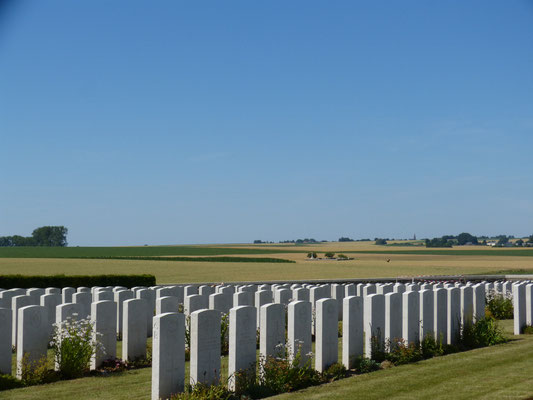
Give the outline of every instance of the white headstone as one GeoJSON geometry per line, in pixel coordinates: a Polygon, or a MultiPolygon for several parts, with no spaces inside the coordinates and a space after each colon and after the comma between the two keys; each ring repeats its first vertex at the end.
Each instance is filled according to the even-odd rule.
{"type": "Polygon", "coordinates": [[[271,303],[261,306],[260,311],[260,355],[265,358],[268,356],[277,356],[280,351],[279,346],[285,346],[285,310],[283,304],[271,303]]]}
{"type": "Polygon", "coordinates": [[[195,311],[204,309],[208,309],[208,297],[203,296],[198,294],[191,295],[186,295],[184,305],[184,314],[187,316],[191,314],[195,311]]]}
{"type": "Polygon", "coordinates": [[[288,304],[288,346],[290,359],[293,360],[296,354],[300,351],[300,362],[303,366],[307,361],[309,357],[308,355],[311,351],[312,341],[311,329],[312,317],[312,309],[310,301],[294,301],[288,304]]]}
{"type": "MultiPolygon", "coordinates": [[[[419,295],[419,301],[420,307],[419,311],[420,319],[420,343],[428,335],[434,336],[434,292],[431,288],[420,290],[419,295]]],[[[427,288],[430,285],[426,285],[427,288]]]]}
{"type": "Polygon", "coordinates": [[[119,290],[114,293],[114,300],[116,304],[117,308],[117,334],[122,335],[123,321],[123,305],[124,301],[128,300],[133,299],[133,292],[130,290],[119,290]]]}
{"type": "Polygon", "coordinates": [[[525,284],[521,283],[512,285],[513,305],[514,321],[513,325],[514,329],[514,334],[517,335],[521,334],[523,329],[526,324],[526,307],[525,284]]]}
{"type": "Polygon", "coordinates": [[[13,296],[11,300],[12,302],[11,308],[12,310],[12,319],[13,317],[12,326],[12,345],[15,346],[17,345],[18,317],[19,313],[18,312],[19,309],[30,305],[38,305],[40,300],[33,296],[23,295],[13,296]]]}
{"type": "Polygon", "coordinates": [[[474,320],[477,321],[485,317],[486,297],[485,285],[481,283],[473,286],[473,308],[474,320]]]}
{"type": "Polygon", "coordinates": [[[245,291],[240,291],[242,292],[237,292],[233,294],[233,305],[234,307],[243,306],[254,306],[254,297],[253,293],[245,291]]]}
{"type": "Polygon", "coordinates": [[[49,339],[47,324],[48,318],[46,308],[41,306],[33,305],[23,307],[18,310],[18,316],[17,321],[18,325],[17,334],[17,378],[21,379],[22,371],[22,361],[25,354],[28,354],[27,363],[34,363],[47,356],[47,347],[49,339]]]}
{"type": "Polygon", "coordinates": [[[12,371],[12,310],[7,308],[0,308],[0,374],[11,375],[12,371]]]}
{"type": "Polygon", "coordinates": [[[129,361],[139,358],[146,358],[146,353],[147,329],[146,325],[147,321],[146,315],[147,311],[147,302],[142,299],[131,299],[123,301],[123,323],[122,360],[129,361]]]}
{"type": "Polygon", "coordinates": [[[406,344],[415,343],[419,341],[420,335],[420,314],[419,293],[416,289],[402,294],[402,336],[406,344]]]}
{"type": "Polygon", "coordinates": [[[184,314],[172,313],[164,313],[155,316],[153,319],[153,338],[152,361],[152,400],[166,399],[184,390],[185,368],[185,318],[184,314]]]}
{"type": "Polygon", "coordinates": [[[365,355],[368,359],[372,357],[372,340],[375,340],[375,344],[383,351],[385,319],[384,317],[385,311],[384,295],[372,294],[364,297],[364,323],[365,345],[365,355]]]}
{"type": "Polygon", "coordinates": [[[80,292],[73,294],[72,298],[73,302],[80,305],[80,309],[79,311],[80,315],[79,319],[85,319],[89,317],[91,312],[92,294],[89,292],[80,292]]]}
{"type": "Polygon", "coordinates": [[[155,302],[156,301],[155,294],[156,293],[149,289],[139,289],[136,293],[136,298],[140,299],[144,299],[147,303],[147,336],[150,337],[152,336],[152,321],[156,307],[155,302]]]}
{"type": "Polygon", "coordinates": [[[259,289],[255,294],[255,304],[254,304],[257,310],[257,327],[260,327],[260,310],[263,305],[268,304],[273,302],[273,298],[272,291],[268,290],[263,290],[259,289]]]}
{"type": "Polygon", "coordinates": [[[53,325],[56,321],[55,320],[55,312],[57,305],[61,304],[62,296],[59,294],[46,294],[41,296],[40,301],[40,305],[45,307],[47,309],[47,313],[48,319],[47,323],[49,330],[49,335],[51,335],[53,331],[53,325]]]}
{"type": "Polygon", "coordinates": [[[468,323],[470,326],[473,322],[473,314],[474,310],[473,297],[473,288],[470,286],[464,286],[460,288],[460,296],[461,318],[461,326],[465,327],[468,323]]]}
{"type": "Polygon", "coordinates": [[[349,369],[352,368],[355,358],[363,355],[364,340],[363,339],[363,301],[362,297],[352,296],[344,297],[343,304],[343,327],[342,350],[342,361],[345,367],[349,369]]]}
{"type": "Polygon", "coordinates": [[[338,303],[336,299],[322,299],[316,302],[316,311],[315,356],[315,369],[320,372],[324,372],[327,368],[338,361],[338,303]]]}
{"type": "Polygon", "coordinates": [[[167,313],[179,313],[179,302],[177,297],[171,296],[163,296],[165,297],[160,297],[156,299],[156,315],[167,313]]]}
{"type": "Polygon", "coordinates": [[[460,332],[460,320],[461,316],[460,307],[460,289],[455,287],[446,289],[447,291],[447,344],[455,344],[459,336],[460,332]]]}
{"type": "Polygon", "coordinates": [[[77,291],[72,287],[64,287],[61,292],[62,292],[62,303],[70,303],[72,302],[72,298],[73,294],[77,291]]]}
{"type": "Polygon", "coordinates": [[[117,340],[116,335],[116,330],[117,308],[114,301],[106,300],[91,303],[91,322],[93,325],[93,341],[97,341],[102,344],[93,355],[91,359],[91,370],[98,369],[104,360],[116,358],[116,344],[117,340]]]}
{"type": "Polygon", "coordinates": [[[402,293],[391,292],[384,295],[385,307],[385,321],[384,340],[390,340],[391,346],[395,346],[398,340],[402,338],[402,333],[403,321],[402,317],[403,313],[402,304],[402,293]]]}
{"type": "Polygon", "coordinates": [[[209,295],[209,309],[217,310],[224,314],[228,314],[230,309],[232,308],[233,299],[231,294],[223,293],[217,293],[209,295]]]}
{"type": "Polygon", "coordinates": [[[190,332],[190,384],[193,385],[197,383],[211,384],[218,383],[220,379],[221,365],[220,355],[221,349],[221,315],[219,311],[215,310],[199,310],[191,313],[190,332]]]}
{"type": "MultiPolygon", "coordinates": [[[[256,309],[252,306],[238,306],[230,309],[229,326],[229,351],[228,364],[229,390],[235,390],[236,386],[235,373],[241,371],[248,371],[248,374],[255,374],[256,352],[256,309]]],[[[251,296],[253,293],[246,293],[251,296]]]]}
{"type": "Polygon", "coordinates": [[[440,341],[444,344],[448,343],[447,342],[447,312],[448,308],[447,301],[447,296],[448,294],[447,289],[442,288],[438,288],[434,290],[434,325],[433,329],[435,334],[435,340],[440,341]]]}

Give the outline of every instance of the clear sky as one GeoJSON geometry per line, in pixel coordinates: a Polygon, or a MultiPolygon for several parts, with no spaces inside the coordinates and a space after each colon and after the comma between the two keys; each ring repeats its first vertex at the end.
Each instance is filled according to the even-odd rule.
{"type": "Polygon", "coordinates": [[[456,233],[529,235],[533,233],[533,1],[423,1],[148,1],[120,0],[62,1],[0,0],[0,235],[30,235],[34,228],[45,225],[67,225],[70,245],[114,245],[248,242],[258,239],[275,241],[308,237],[318,239],[393,237],[430,237],[456,233]]]}

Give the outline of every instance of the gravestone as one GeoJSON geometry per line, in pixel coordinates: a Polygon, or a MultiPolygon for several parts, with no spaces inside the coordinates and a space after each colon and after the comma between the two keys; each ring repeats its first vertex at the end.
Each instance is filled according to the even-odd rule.
{"type": "Polygon", "coordinates": [[[354,296],[356,296],[356,286],[353,284],[348,284],[344,286],[345,292],[345,297],[354,296]]]}
{"type": "Polygon", "coordinates": [[[111,291],[106,290],[104,291],[100,290],[100,291],[95,292],[93,296],[93,302],[104,301],[113,301],[114,303],[114,293],[111,291]]]}
{"type": "Polygon", "coordinates": [[[376,285],[374,284],[366,284],[362,289],[363,296],[366,297],[372,294],[376,294],[376,285]]]}
{"type": "MultiPolygon", "coordinates": [[[[420,290],[419,295],[420,296],[419,300],[420,308],[419,312],[420,318],[420,343],[428,335],[434,336],[434,291],[430,288],[420,290]]],[[[427,288],[430,285],[426,285],[427,288]]]]}
{"type": "Polygon", "coordinates": [[[420,296],[418,290],[411,290],[402,294],[402,336],[406,344],[415,343],[420,339],[420,316],[419,314],[420,310],[419,298],[420,296]]]}
{"type": "Polygon", "coordinates": [[[473,310],[474,320],[477,321],[485,317],[486,297],[485,285],[481,283],[473,286],[473,310]]]}
{"type": "Polygon", "coordinates": [[[384,316],[385,308],[384,295],[375,294],[371,294],[367,296],[364,296],[364,324],[365,346],[365,357],[370,358],[372,357],[372,340],[374,340],[375,345],[382,350],[384,343],[384,334],[385,320],[384,316]]]}
{"type": "Polygon", "coordinates": [[[342,362],[347,369],[353,368],[354,364],[355,358],[363,355],[364,340],[363,339],[363,301],[362,297],[352,296],[344,297],[343,304],[343,326],[342,349],[342,362]]]}
{"type": "Polygon", "coordinates": [[[533,283],[528,283],[525,287],[525,292],[526,308],[525,306],[526,314],[526,325],[533,326],[533,283]]]}
{"type": "Polygon", "coordinates": [[[307,301],[294,301],[288,304],[288,341],[289,357],[291,361],[294,360],[295,355],[300,351],[300,365],[303,366],[309,358],[308,354],[311,352],[312,338],[311,334],[312,312],[311,302],[307,301]]]}
{"type": "Polygon", "coordinates": [[[305,288],[297,288],[292,291],[293,295],[292,296],[295,301],[304,301],[309,302],[310,298],[309,293],[309,289],[305,288]]]}
{"type": "Polygon", "coordinates": [[[153,320],[153,338],[152,361],[152,400],[166,399],[184,390],[185,368],[185,318],[184,314],[172,313],[164,313],[155,316],[153,320]]]}
{"type": "Polygon", "coordinates": [[[47,315],[48,319],[47,324],[49,331],[49,336],[53,335],[53,325],[56,321],[55,320],[55,312],[56,308],[61,302],[62,298],[60,294],[46,294],[40,297],[40,305],[47,309],[47,315]]]}
{"type": "Polygon", "coordinates": [[[154,315],[155,307],[155,294],[152,290],[148,289],[139,289],[136,293],[136,298],[145,300],[147,304],[147,314],[146,312],[147,320],[147,336],[150,337],[152,336],[152,328],[153,324],[152,320],[154,315]]]}
{"type": "Polygon", "coordinates": [[[91,310],[90,309],[92,301],[92,294],[89,292],[79,292],[73,294],[72,299],[73,303],[80,304],[79,315],[79,319],[87,319],[90,315],[91,310]]]}
{"type": "Polygon", "coordinates": [[[45,289],[45,294],[57,294],[61,295],[61,290],[58,288],[53,287],[49,287],[45,289]]]}
{"type": "Polygon", "coordinates": [[[447,293],[447,344],[455,344],[459,336],[460,330],[460,321],[461,317],[460,304],[460,288],[447,288],[447,293]]]}
{"type": "Polygon", "coordinates": [[[61,292],[62,292],[62,303],[72,303],[72,297],[76,290],[72,287],[64,287],[61,292]]]}
{"type": "Polygon", "coordinates": [[[211,286],[205,285],[201,285],[199,288],[199,294],[203,296],[207,297],[210,295],[215,293],[215,288],[211,286]]]}
{"type": "Polygon", "coordinates": [[[255,300],[254,304],[257,310],[257,326],[259,329],[260,325],[260,310],[263,305],[272,303],[273,302],[273,298],[272,291],[268,290],[263,290],[259,289],[255,294],[255,300]]]}
{"type": "Polygon", "coordinates": [[[315,345],[315,369],[319,372],[323,372],[330,366],[338,361],[338,301],[335,299],[322,299],[317,301],[316,306],[316,322],[315,345]]]}
{"type": "MultiPolygon", "coordinates": [[[[230,309],[229,320],[229,346],[228,369],[229,382],[228,385],[230,390],[235,390],[237,384],[234,374],[240,371],[247,371],[247,374],[255,375],[256,359],[256,309],[252,306],[238,306],[230,309]]],[[[251,296],[253,293],[246,293],[251,296]]]]}
{"type": "Polygon", "coordinates": [[[117,333],[120,337],[123,333],[122,331],[123,325],[123,303],[128,300],[133,299],[133,292],[130,290],[122,290],[114,292],[114,300],[116,304],[117,308],[117,333]]]}
{"type": "Polygon", "coordinates": [[[464,286],[460,288],[460,296],[461,318],[461,326],[463,327],[467,325],[472,325],[473,321],[474,304],[473,303],[473,288],[470,286],[464,286]]]}
{"type": "Polygon", "coordinates": [[[525,288],[525,284],[519,283],[512,286],[513,305],[514,321],[513,325],[514,329],[514,335],[518,335],[522,333],[522,331],[526,324],[526,303],[525,288]]]}
{"type": "Polygon", "coordinates": [[[34,363],[47,356],[47,347],[49,339],[47,325],[48,318],[46,308],[41,306],[33,305],[18,308],[18,315],[17,322],[18,326],[17,333],[17,378],[22,378],[22,360],[27,353],[26,363],[34,363]]]}
{"type": "Polygon", "coordinates": [[[178,298],[173,296],[163,296],[165,297],[160,297],[156,299],[156,315],[167,313],[179,313],[179,305],[178,298]]]}
{"type": "Polygon", "coordinates": [[[209,296],[209,309],[213,310],[217,310],[224,314],[228,314],[231,307],[232,309],[233,299],[231,294],[220,293],[216,293],[209,296]]]}
{"type": "Polygon", "coordinates": [[[274,303],[264,305],[260,307],[260,355],[265,358],[268,356],[277,356],[282,349],[281,347],[285,345],[285,309],[282,304],[274,303]]]}
{"type": "Polygon", "coordinates": [[[233,294],[233,307],[244,306],[254,306],[254,297],[253,293],[244,291],[240,291],[242,292],[237,292],[233,294]]]}
{"type": "Polygon", "coordinates": [[[220,355],[221,349],[221,313],[215,310],[199,310],[191,313],[190,344],[190,384],[193,385],[197,383],[214,384],[218,383],[220,379],[221,365],[220,355]]]}
{"type": "Polygon", "coordinates": [[[192,295],[185,296],[184,309],[184,314],[187,316],[191,314],[195,311],[204,309],[208,309],[208,298],[198,294],[194,294],[192,295]]]}
{"type": "Polygon", "coordinates": [[[12,310],[7,308],[0,308],[0,374],[11,375],[12,371],[12,310]]]}
{"type": "Polygon", "coordinates": [[[279,289],[274,292],[274,302],[279,304],[288,305],[291,299],[292,295],[292,291],[289,289],[282,288],[284,289],[279,289]]]}
{"type": "Polygon", "coordinates": [[[338,321],[342,321],[342,302],[344,297],[344,293],[345,291],[343,286],[339,284],[332,284],[331,287],[331,298],[336,300],[337,302],[338,317],[338,321]]]}
{"type": "Polygon", "coordinates": [[[32,296],[25,295],[13,296],[11,300],[12,318],[13,318],[12,323],[12,345],[17,347],[18,327],[18,314],[19,316],[18,310],[23,307],[31,305],[35,305],[39,304],[38,299],[32,296]]]}
{"type": "Polygon", "coordinates": [[[140,358],[146,358],[146,349],[147,329],[146,325],[147,321],[146,315],[147,311],[147,302],[142,299],[131,299],[123,301],[123,306],[122,359],[126,361],[131,361],[140,358]]]}
{"type": "Polygon", "coordinates": [[[97,351],[91,356],[91,370],[94,370],[101,366],[102,362],[108,359],[116,358],[116,344],[117,340],[116,333],[117,308],[115,302],[110,300],[103,300],[101,301],[93,302],[91,305],[91,322],[93,325],[93,331],[92,333],[93,341],[101,342],[102,346],[97,348],[97,351]]]}
{"type": "Polygon", "coordinates": [[[193,285],[188,285],[184,287],[184,299],[189,296],[196,295],[198,295],[198,287],[197,287],[193,285]]]}
{"type": "Polygon", "coordinates": [[[444,344],[448,343],[447,342],[447,312],[448,308],[447,299],[448,294],[447,289],[442,288],[438,288],[434,290],[434,326],[435,340],[444,344]]]}
{"type": "Polygon", "coordinates": [[[390,340],[391,346],[395,346],[398,340],[402,338],[402,333],[403,321],[402,317],[403,313],[402,304],[402,293],[391,292],[384,295],[385,309],[385,321],[384,340],[390,340]]]}

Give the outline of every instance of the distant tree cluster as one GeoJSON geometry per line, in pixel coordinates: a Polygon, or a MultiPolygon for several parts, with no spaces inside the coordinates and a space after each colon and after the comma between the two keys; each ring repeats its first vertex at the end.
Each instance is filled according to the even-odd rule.
{"type": "Polygon", "coordinates": [[[453,241],[449,240],[444,237],[440,238],[434,238],[430,240],[431,239],[426,239],[425,242],[426,247],[452,247],[453,245],[453,241]]]}
{"type": "Polygon", "coordinates": [[[387,245],[387,239],[380,238],[376,238],[375,241],[375,245],[387,245]]]}
{"type": "Polygon", "coordinates": [[[0,237],[0,247],[36,246],[57,247],[63,247],[67,246],[67,237],[68,229],[63,226],[44,226],[35,229],[30,237],[25,237],[17,235],[0,237]]]}
{"type": "Polygon", "coordinates": [[[348,237],[340,237],[338,240],[338,242],[354,242],[355,240],[348,237]]]}
{"type": "MultiPolygon", "coordinates": [[[[312,238],[307,238],[303,239],[291,240],[279,241],[279,243],[285,243],[304,244],[313,244],[320,243],[320,242],[312,238]]],[[[321,242],[325,242],[327,241],[323,241],[321,242]]]]}

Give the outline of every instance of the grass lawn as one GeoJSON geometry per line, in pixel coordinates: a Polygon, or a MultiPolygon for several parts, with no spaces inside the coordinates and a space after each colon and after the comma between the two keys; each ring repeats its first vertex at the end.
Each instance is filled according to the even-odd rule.
{"type": "MultiPolygon", "coordinates": [[[[533,396],[533,335],[523,335],[506,344],[436,358],[408,365],[396,367],[350,378],[329,384],[275,397],[275,399],[381,399],[385,398],[418,399],[434,398],[439,399],[524,399],[533,396]]],[[[123,373],[109,377],[92,377],[0,392],[0,399],[75,399],[79,400],[92,399],[145,399],[150,397],[151,369],[147,368],[123,373]]],[[[512,321],[502,321],[506,331],[512,333],[512,321]]],[[[227,364],[226,356],[223,360],[223,366],[227,364]]]]}

